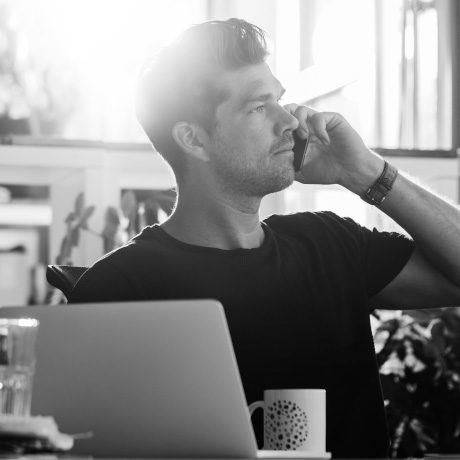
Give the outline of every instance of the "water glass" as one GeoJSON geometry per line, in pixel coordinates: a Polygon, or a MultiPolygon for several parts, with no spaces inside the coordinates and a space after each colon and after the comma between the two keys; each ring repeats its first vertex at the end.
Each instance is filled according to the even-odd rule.
{"type": "Polygon", "coordinates": [[[8,319],[0,318],[0,415],[8,414],[22,416],[29,416],[30,412],[32,396],[32,388],[35,365],[35,345],[39,322],[35,319],[30,318],[12,319],[8,319]]]}

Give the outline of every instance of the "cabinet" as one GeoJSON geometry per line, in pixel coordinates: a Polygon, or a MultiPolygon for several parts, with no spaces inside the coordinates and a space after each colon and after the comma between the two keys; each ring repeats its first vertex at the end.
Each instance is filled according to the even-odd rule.
{"type": "MultiPolygon", "coordinates": [[[[50,190],[49,208],[46,212],[51,212],[49,251],[49,260],[54,261],[65,233],[65,218],[73,208],[75,199],[80,192],[85,193],[86,205],[94,205],[96,209],[90,220],[90,228],[96,232],[102,231],[104,224],[104,215],[108,206],[119,206],[122,189],[168,189],[175,185],[173,175],[169,167],[149,145],[110,145],[94,142],[75,142],[63,144],[40,145],[36,145],[0,145],[0,184],[47,185],[50,190]]],[[[357,215],[362,217],[362,223],[384,229],[390,229],[392,225],[382,213],[370,206],[365,206],[363,202],[340,187],[334,186],[305,186],[296,183],[288,190],[267,196],[262,203],[260,215],[262,219],[272,213],[294,212],[302,210],[316,210],[328,202],[320,197],[323,192],[342,192],[347,196],[346,203],[356,204],[357,215]]],[[[392,157],[388,160],[443,195],[458,203],[459,181],[459,158],[392,157]]],[[[76,265],[90,265],[103,254],[101,237],[85,231],[72,259],[76,265]]]]}

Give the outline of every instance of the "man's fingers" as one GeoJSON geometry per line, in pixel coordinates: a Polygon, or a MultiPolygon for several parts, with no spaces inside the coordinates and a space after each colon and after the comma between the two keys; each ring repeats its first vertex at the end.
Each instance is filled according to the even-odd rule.
{"type": "Polygon", "coordinates": [[[327,112],[319,112],[307,106],[292,103],[284,106],[287,111],[298,119],[299,125],[296,131],[301,138],[304,139],[312,135],[314,135],[322,142],[326,144],[330,144],[330,139],[327,131],[328,125],[333,120],[336,115],[335,113],[327,112]]]}
{"type": "Polygon", "coordinates": [[[299,125],[296,131],[303,140],[309,136],[311,132],[311,128],[309,125],[309,119],[315,114],[320,113],[315,110],[307,106],[301,105],[294,103],[284,105],[284,107],[289,113],[297,118],[299,122],[299,125]]]}
{"type": "Polygon", "coordinates": [[[305,106],[299,105],[295,111],[294,115],[299,121],[299,125],[297,129],[297,133],[298,133],[300,137],[304,139],[308,137],[310,130],[308,124],[308,119],[312,114],[312,110],[305,106]]]}
{"type": "Polygon", "coordinates": [[[299,106],[298,104],[294,103],[291,103],[283,105],[283,108],[289,112],[290,114],[294,115],[296,110],[299,106]]]}
{"type": "Polygon", "coordinates": [[[326,113],[322,113],[316,112],[318,113],[313,114],[309,120],[309,122],[315,135],[324,143],[329,144],[330,140],[327,130],[327,125],[331,114],[326,113]]]}

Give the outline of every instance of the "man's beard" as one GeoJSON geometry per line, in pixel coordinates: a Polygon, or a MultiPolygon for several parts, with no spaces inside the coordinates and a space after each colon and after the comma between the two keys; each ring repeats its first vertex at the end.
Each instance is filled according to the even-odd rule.
{"type": "Polygon", "coordinates": [[[257,164],[241,163],[241,157],[233,156],[231,152],[226,152],[226,159],[221,154],[213,160],[213,166],[216,176],[222,180],[222,186],[229,190],[244,196],[258,198],[262,198],[269,194],[278,192],[286,188],[292,184],[294,180],[294,173],[293,166],[287,161],[280,164],[278,168],[271,161],[274,157],[269,157],[258,165],[257,164]]]}

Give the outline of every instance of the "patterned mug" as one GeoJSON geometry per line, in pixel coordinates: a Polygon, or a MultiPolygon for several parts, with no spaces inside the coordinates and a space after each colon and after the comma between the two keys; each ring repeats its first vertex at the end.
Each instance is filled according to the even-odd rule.
{"type": "Polygon", "coordinates": [[[264,412],[264,449],[271,450],[296,450],[320,453],[326,452],[326,391],[322,389],[273,389],[264,391],[264,400],[255,402],[249,405],[249,411],[251,416],[256,409],[262,408],[264,412]]]}

